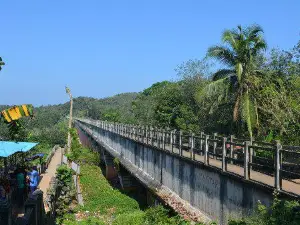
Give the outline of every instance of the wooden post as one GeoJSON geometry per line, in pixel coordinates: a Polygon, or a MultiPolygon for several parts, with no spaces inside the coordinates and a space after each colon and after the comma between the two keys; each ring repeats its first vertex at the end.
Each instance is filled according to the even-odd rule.
{"type": "Polygon", "coordinates": [[[225,173],[226,169],[226,144],[227,138],[225,137],[223,137],[222,144],[222,171],[224,171],[225,173]]]}
{"type": "Polygon", "coordinates": [[[182,150],[182,132],[180,129],[179,134],[179,153],[181,157],[183,153],[182,150]]]}
{"type": "Polygon", "coordinates": [[[249,166],[249,148],[250,142],[248,141],[246,141],[244,145],[244,177],[247,181],[250,178],[249,173],[250,173],[249,166]]]}
{"type": "Polygon", "coordinates": [[[204,132],[201,132],[200,135],[200,152],[201,150],[200,155],[204,155],[205,149],[204,151],[203,146],[204,140],[203,142],[204,132]]]}
{"type": "MultiPolygon", "coordinates": [[[[230,146],[230,158],[233,158],[234,154],[233,156],[233,143],[232,145],[234,136],[232,135],[230,135],[230,143],[231,141],[230,146]]],[[[230,163],[233,164],[233,160],[231,160],[230,163]]]]}
{"type": "Polygon", "coordinates": [[[192,133],[190,137],[190,141],[191,145],[190,148],[190,156],[192,160],[195,160],[194,147],[194,133],[192,133]]]}
{"type": "Polygon", "coordinates": [[[204,162],[207,166],[209,164],[208,153],[208,141],[209,135],[203,135],[205,136],[204,147],[204,162]]]}
{"type": "Polygon", "coordinates": [[[280,141],[276,141],[276,150],[274,160],[275,158],[275,189],[278,191],[282,190],[281,189],[281,182],[282,184],[281,175],[281,156],[282,144],[281,146],[280,141]]]}
{"type": "MultiPolygon", "coordinates": [[[[214,154],[213,158],[217,158],[216,155],[217,142],[214,141],[213,144],[213,154],[214,154]]],[[[217,133],[214,133],[213,135],[213,139],[216,140],[217,136],[217,133]]]]}

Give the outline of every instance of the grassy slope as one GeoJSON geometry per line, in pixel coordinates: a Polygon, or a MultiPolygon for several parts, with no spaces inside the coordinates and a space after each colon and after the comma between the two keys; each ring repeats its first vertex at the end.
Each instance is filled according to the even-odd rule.
{"type": "Polygon", "coordinates": [[[169,218],[167,210],[162,207],[158,207],[150,208],[145,211],[140,210],[137,201],[120,192],[119,190],[112,188],[102,173],[100,168],[97,166],[99,158],[99,155],[90,151],[89,149],[83,148],[79,159],[81,166],[81,171],[80,180],[85,206],[78,209],[77,215],[81,215],[82,221],[75,221],[74,215],[70,215],[64,222],[65,225],[94,225],[98,224],[127,225],[142,225],[146,224],[151,225],[186,225],[191,223],[185,221],[178,216],[169,218]]]}
{"type": "Polygon", "coordinates": [[[110,224],[114,218],[118,216],[118,215],[136,213],[143,213],[139,209],[137,201],[123,194],[118,190],[112,188],[106,179],[103,175],[100,168],[96,165],[97,163],[97,154],[93,154],[90,150],[86,149],[82,149],[82,153],[80,156],[79,161],[81,161],[81,171],[80,180],[84,201],[84,207],[79,208],[77,214],[81,215],[82,221],[75,221],[74,215],[68,216],[64,223],[66,225],[74,225],[78,224],[82,225],[91,224],[110,224]]]}
{"type": "Polygon", "coordinates": [[[82,168],[81,185],[83,190],[85,202],[84,210],[93,211],[99,211],[106,214],[109,213],[119,214],[131,212],[139,209],[138,203],[133,199],[123,194],[118,190],[112,188],[101,172],[99,167],[92,165],[83,165],[82,168]]]}

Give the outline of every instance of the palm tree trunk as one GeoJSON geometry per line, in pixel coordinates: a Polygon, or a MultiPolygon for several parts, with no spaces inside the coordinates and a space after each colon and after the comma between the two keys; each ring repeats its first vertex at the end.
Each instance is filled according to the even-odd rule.
{"type": "Polygon", "coordinates": [[[245,107],[245,116],[248,130],[250,137],[251,139],[253,135],[252,132],[252,124],[250,112],[250,101],[249,96],[248,87],[246,88],[245,97],[245,103],[244,101],[245,107]]]}
{"type": "Polygon", "coordinates": [[[239,93],[238,94],[234,105],[233,114],[233,121],[236,122],[238,120],[239,114],[240,103],[241,97],[239,93]]]}

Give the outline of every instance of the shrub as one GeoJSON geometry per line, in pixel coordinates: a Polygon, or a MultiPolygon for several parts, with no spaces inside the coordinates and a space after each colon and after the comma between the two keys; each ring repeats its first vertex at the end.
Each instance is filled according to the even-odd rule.
{"type": "Polygon", "coordinates": [[[56,208],[57,220],[58,224],[61,224],[63,218],[67,213],[72,212],[75,204],[76,199],[75,196],[76,195],[74,186],[72,180],[73,171],[65,165],[63,165],[59,167],[58,166],[56,175],[57,181],[57,197],[55,203],[56,208]]]}
{"type": "Polygon", "coordinates": [[[275,194],[275,196],[274,201],[270,207],[267,207],[259,203],[258,206],[256,215],[246,218],[239,220],[233,220],[229,221],[229,225],[257,225],[255,224],[264,225],[299,225],[300,223],[300,206],[299,202],[295,201],[279,200],[275,194]]]}

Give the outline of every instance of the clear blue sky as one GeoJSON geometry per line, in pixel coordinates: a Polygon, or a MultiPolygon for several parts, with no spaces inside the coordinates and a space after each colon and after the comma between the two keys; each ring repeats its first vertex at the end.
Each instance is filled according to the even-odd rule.
{"type": "Polygon", "coordinates": [[[32,103],[36,105],[61,103],[68,100],[64,88],[67,84],[71,89],[74,96],[88,96],[100,98],[123,92],[141,91],[155,82],[177,78],[174,68],[179,64],[189,59],[202,58],[209,46],[220,43],[220,35],[225,28],[232,28],[239,24],[244,26],[254,23],[260,24],[265,29],[265,35],[270,47],[291,48],[299,40],[300,26],[300,0],[256,0],[250,1],[224,0],[196,1],[156,0],[146,1],[138,0],[134,1],[68,0],[34,1],[8,1],[0,0],[0,55],[7,64],[0,73],[0,104],[9,104],[32,103]]]}

